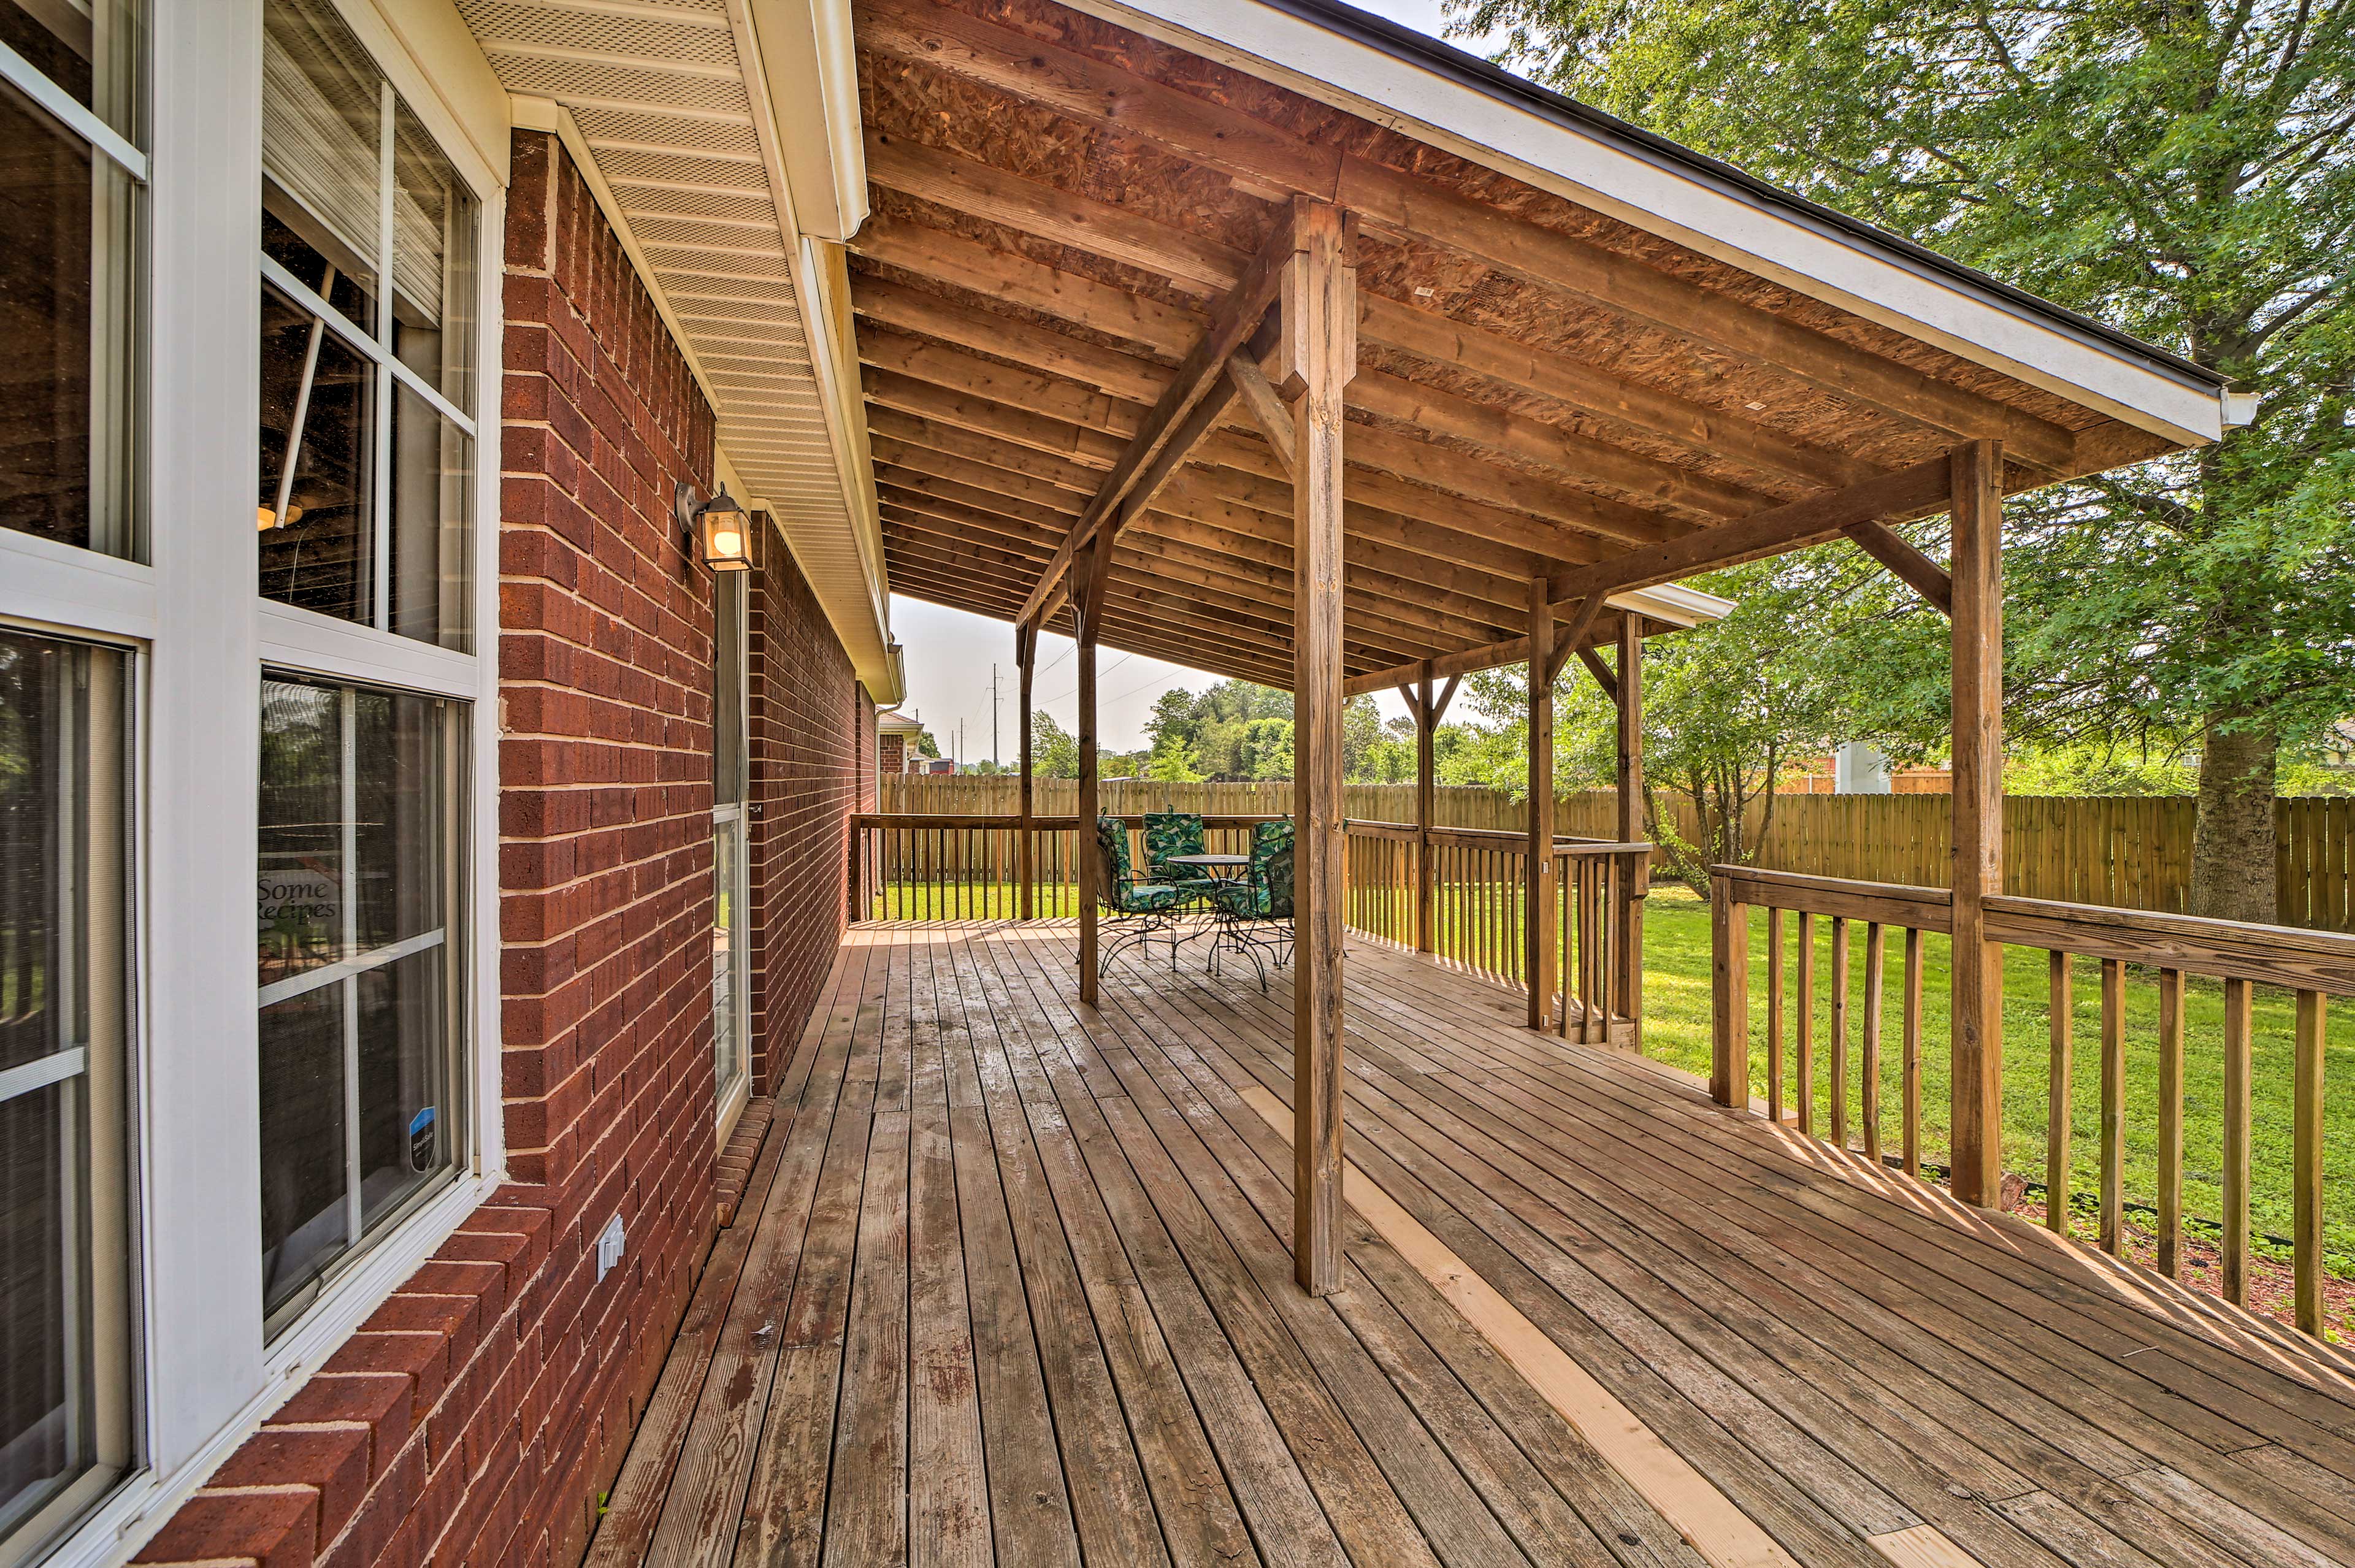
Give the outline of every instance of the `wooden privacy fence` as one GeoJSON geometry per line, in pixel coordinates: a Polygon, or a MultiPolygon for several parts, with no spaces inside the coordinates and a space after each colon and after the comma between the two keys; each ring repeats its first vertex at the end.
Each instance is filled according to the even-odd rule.
{"type": "MultiPolygon", "coordinates": [[[[2012,896],[2172,913],[2187,912],[2195,803],[2188,798],[2011,796],[2006,800],[2006,893],[2012,896]]],[[[1944,887],[1947,881],[1952,806],[1944,795],[1781,795],[1759,869],[1902,885],[1944,887]]],[[[2301,798],[2276,802],[2278,923],[2286,926],[2355,932],[2355,800],[2301,798]]],[[[1217,815],[1289,815],[1293,786],[1286,782],[1179,784],[1123,779],[1101,785],[1104,811],[1120,816],[1171,808],[1217,815]]],[[[1014,776],[907,776],[882,779],[881,811],[1012,816],[1018,807],[1014,776]]],[[[1451,785],[1435,791],[1434,827],[1518,832],[1526,826],[1526,805],[1500,789],[1451,785]]],[[[1608,791],[1559,796],[1554,827],[1562,835],[1595,838],[1615,837],[1615,799],[1608,791]]],[[[1345,810],[1355,820],[1401,822],[1414,817],[1413,784],[1348,785],[1345,810]]],[[[1069,816],[1076,811],[1076,784],[1069,780],[1037,780],[1034,812],[1069,816]]],[[[1699,825],[1681,799],[1664,794],[1680,837],[1698,843],[1699,825]]]]}

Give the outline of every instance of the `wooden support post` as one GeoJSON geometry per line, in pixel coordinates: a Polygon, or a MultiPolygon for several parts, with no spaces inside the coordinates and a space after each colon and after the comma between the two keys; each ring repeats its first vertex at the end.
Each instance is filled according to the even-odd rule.
{"type": "Polygon", "coordinates": [[[1096,825],[1100,812],[1099,793],[1096,656],[1104,582],[1111,542],[1109,538],[1089,547],[1085,586],[1071,598],[1076,641],[1079,758],[1077,855],[1080,886],[1080,997],[1082,1004],[1093,1008],[1098,1002],[1098,902],[1108,875],[1097,844],[1096,825]]]}
{"type": "Polygon", "coordinates": [[[2002,956],[2000,945],[1987,940],[1984,899],[2002,892],[2002,763],[2001,446],[1983,440],[1957,447],[1951,455],[1953,815],[1951,1050],[1953,1191],[1963,1201],[1985,1207],[1998,1204],[2001,1189],[2002,956]]]}
{"type": "MultiPolygon", "coordinates": [[[[1529,622],[1529,646],[1527,735],[1529,784],[1523,922],[1524,976],[1527,987],[1527,1024],[1534,1029],[1550,1025],[1555,950],[1553,826],[1553,701],[1548,672],[1552,669],[1553,619],[1544,577],[1530,580],[1529,622]]],[[[1572,1004],[1565,986],[1564,1008],[1572,1004]]]]}
{"type": "MultiPolygon", "coordinates": [[[[1641,616],[1623,613],[1618,633],[1616,786],[1616,833],[1621,843],[1635,842],[1644,838],[1643,688],[1641,616]]],[[[1630,1049],[1641,1053],[1644,975],[1643,933],[1645,901],[1648,892],[1649,855],[1630,856],[1628,875],[1621,880],[1623,905],[1616,921],[1618,974],[1613,989],[1630,1030],[1630,1049]]]]}
{"type": "Polygon", "coordinates": [[[1347,842],[1341,744],[1343,694],[1343,391],[1356,369],[1356,285],[1344,213],[1330,205],[1298,201],[1293,211],[1294,246],[1281,280],[1283,394],[1293,402],[1295,431],[1295,676],[1296,841],[1295,1022],[1295,1253],[1296,1279],[1310,1295],[1328,1295],[1340,1285],[1343,1152],[1344,907],[1347,842]]]}
{"type": "Polygon", "coordinates": [[[1734,901],[1728,880],[1714,878],[1711,899],[1713,1009],[1712,1098],[1721,1105],[1737,1106],[1747,1104],[1749,1059],[1747,907],[1734,901]]]}
{"type": "Polygon", "coordinates": [[[1417,733],[1415,928],[1417,951],[1427,955],[1436,951],[1433,899],[1435,868],[1432,860],[1431,831],[1435,810],[1435,729],[1437,720],[1430,661],[1424,661],[1414,700],[1417,733]]]}
{"type": "Polygon", "coordinates": [[[1035,903],[1034,791],[1034,765],[1031,709],[1036,666],[1037,636],[1033,628],[1018,628],[1018,706],[1019,719],[1017,869],[1019,918],[1026,923],[1036,918],[1035,903]]]}

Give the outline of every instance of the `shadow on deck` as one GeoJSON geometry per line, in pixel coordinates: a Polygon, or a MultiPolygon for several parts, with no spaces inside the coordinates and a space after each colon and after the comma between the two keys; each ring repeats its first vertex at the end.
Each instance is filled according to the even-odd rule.
{"type": "Polygon", "coordinates": [[[1132,962],[1114,968],[1095,1015],[1077,1004],[1072,925],[984,923],[854,927],[786,1080],[739,1220],[716,1248],[590,1553],[592,1563],[1423,1563],[2269,1564],[2355,1561],[2355,1384],[2347,1363],[2282,1328],[1710,1103],[1700,1086],[1654,1064],[1523,1029],[1521,997],[1375,943],[1351,941],[1348,976],[1350,1217],[1346,1289],[1311,1300],[1291,1281],[1288,985],[1132,962]]]}

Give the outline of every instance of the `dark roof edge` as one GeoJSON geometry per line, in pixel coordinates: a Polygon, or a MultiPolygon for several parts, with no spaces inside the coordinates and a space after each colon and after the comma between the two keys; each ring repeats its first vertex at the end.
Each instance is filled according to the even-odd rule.
{"type": "Polygon", "coordinates": [[[1974,293],[2015,315],[2031,317],[2069,336],[2136,360],[2187,384],[2221,389],[2232,379],[2115,327],[2048,301],[1892,232],[1801,197],[1747,172],[1523,78],[1457,47],[1338,0],[1259,0],[1372,48],[1454,80],[1465,87],[1605,142],[1644,161],[1700,181],[1740,201],[1772,209],[1819,233],[1880,251],[1905,269],[1974,293]]]}

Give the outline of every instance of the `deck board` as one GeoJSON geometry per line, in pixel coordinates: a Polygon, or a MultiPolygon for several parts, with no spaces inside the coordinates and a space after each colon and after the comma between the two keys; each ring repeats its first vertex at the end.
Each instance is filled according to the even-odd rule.
{"type": "MultiPolygon", "coordinates": [[[[598,1563],[1281,1563],[1694,1566],[1704,1560],[1435,1286],[1352,1211],[1342,1232],[1344,1289],[1311,1299],[1291,1283],[1289,1142],[1241,1093],[1291,1094],[1289,976],[1206,976],[1199,957],[1116,964],[1093,1010],[1078,1002],[1072,926],[967,922],[854,928],[779,1090],[773,1167],[703,1284],[591,1554],[598,1563]]],[[[2220,1568],[2355,1562],[2355,1381],[2340,1354],[2303,1347],[2275,1327],[1711,1103],[1680,1074],[1521,1029],[1520,996],[1388,946],[1353,940],[1348,955],[1348,1156],[1418,1230],[1554,1344],[1790,1559],[1812,1565],[1963,1560],[2009,1568],[2162,1562],[2220,1568]]]]}

